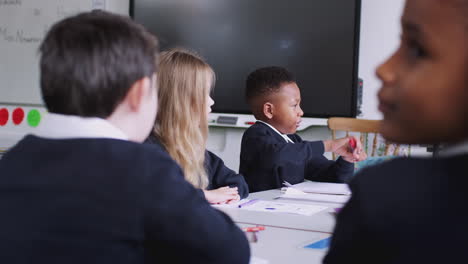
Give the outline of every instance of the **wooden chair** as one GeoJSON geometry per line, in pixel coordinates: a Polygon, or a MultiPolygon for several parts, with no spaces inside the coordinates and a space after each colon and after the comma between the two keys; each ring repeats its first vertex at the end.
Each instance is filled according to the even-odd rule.
{"type": "MultiPolygon", "coordinates": [[[[349,134],[354,132],[359,134],[360,141],[361,141],[365,150],[369,157],[376,156],[377,148],[377,141],[379,132],[380,120],[369,120],[365,119],[349,118],[333,117],[328,119],[327,123],[332,135],[332,139],[336,139],[336,131],[345,131],[347,137],[349,134]],[[368,144],[366,144],[367,140],[371,138],[368,136],[373,136],[373,139],[370,151],[368,149],[368,144]]],[[[385,146],[384,155],[398,155],[400,146],[397,144],[393,144],[395,147],[392,153],[389,153],[390,147],[392,144],[388,142],[385,142],[385,146]]],[[[333,152],[333,159],[335,159],[335,155],[333,152]]]]}

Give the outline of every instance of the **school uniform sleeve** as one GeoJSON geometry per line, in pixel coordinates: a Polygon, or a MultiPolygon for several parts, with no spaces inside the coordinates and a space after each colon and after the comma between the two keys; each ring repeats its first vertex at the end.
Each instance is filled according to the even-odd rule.
{"type": "Polygon", "coordinates": [[[323,156],[321,156],[309,160],[306,167],[306,171],[305,178],[309,180],[315,181],[328,182],[341,183],[345,183],[349,182],[352,177],[354,170],[354,164],[346,161],[340,157],[335,161],[330,160],[323,156]]]}
{"type": "MultiPolygon", "coordinates": [[[[316,156],[310,158],[307,162],[305,174],[305,179],[314,181],[329,182],[340,183],[349,182],[354,172],[354,164],[346,161],[340,157],[335,161],[329,159],[322,155],[316,156]]],[[[302,143],[308,141],[303,141],[299,135],[295,134],[289,136],[296,142],[302,143]]]]}
{"type": "MultiPolygon", "coordinates": [[[[268,133],[271,131],[266,131],[267,133],[256,133],[244,134],[242,143],[242,147],[256,155],[263,154],[257,158],[259,159],[263,156],[270,157],[281,155],[280,160],[292,160],[304,162],[312,158],[322,156],[324,152],[324,146],[322,141],[303,141],[294,143],[288,143],[280,136],[275,133],[268,133]]],[[[249,153],[245,153],[246,157],[249,153]]]]}
{"type": "Polygon", "coordinates": [[[162,256],[174,263],[180,261],[185,253],[195,256],[190,262],[197,263],[249,263],[250,255],[249,244],[245,235],[227,215],[209,205],[204,196],[185,180],[179,167],[169,157],[165,159],[158,157],[158,166],[148,166],[149,173],[148,182],[143,185],[146,189],[144,203],[146,214],[145,218],[146,240],[151,249],[147,253],[155,260],[161,260],[162,256]],[[160,237],[166,237],[165,241],[161,242],[160,237]],[[154,186],[159,185],[156,193],[154,186]]]}
{"type": "Polygon", "coordinates": [[[224,162],[220,158],[210,151],[206,151],[205,158],[205,163],[210,182],[208,188],[209,189],[215,189],[226,186],[234,187],[238,187],[238,192],[241,199],[247,197],[249,193],[248,187],[243,176],[239,174],[225,166],[224,162]]]}

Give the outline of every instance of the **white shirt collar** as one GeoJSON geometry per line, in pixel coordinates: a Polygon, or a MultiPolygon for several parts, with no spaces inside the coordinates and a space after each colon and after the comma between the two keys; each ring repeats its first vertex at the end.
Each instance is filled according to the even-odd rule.
{"type": "Polygon", "coordinates": [[[439,155],[443,157],[447,157],[459,155],[468,153],[468,139],[457,144],[447,146],[441,149],[439,155]]]}
{"type": "Polygon", "coordinates": [[[111,138],[115,139],[128,140],[128,136],[126,135],[119,129],[106,120],[101,118],[93,117],[81,117],[77,116],[48,113],[37,127],[32,134],[40,137],[54,139],[85,138],[111,138]]]}
{"type": "Polygon", "coordinates": [[[295,143],[285,134],[283,134],[280,132],[275,128],[269,124],[263,121],[259,120],[256,121],[259,122],[260,122],[267,125],[268,126],[277,133],[284,138],[287,143],[295,143]]]}

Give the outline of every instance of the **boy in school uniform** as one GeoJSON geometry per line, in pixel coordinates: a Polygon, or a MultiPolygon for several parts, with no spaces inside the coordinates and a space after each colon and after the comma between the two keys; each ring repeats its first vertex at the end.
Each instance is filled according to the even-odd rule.
{"type": "Polygon", "coordinates": [[[300,123],[303,112],[300,106],[301,98],[299,89],[292,74],[284,68],[273,66],[258,69],[249,74],[246,83],[246,99],[257,122],[245,131],[242,138],[239,173],[244,175],[251,192],[255,192],[282,187],[284,182],[292,184],[301,183],[304,179],[319,181],[340,183],[347,182],[353,174],[354,168],[354,163],[365,159],[366,155],[362,148],[361,143],[357,140],[356,148],[351,150],[348,143],[350,138],[312,142],[303,140],[295,132],[300,123]],[[323,154],[330,151],[342,156],[335,161],[328,160],[323,154]]]}
{"type": "Polygon", "coordinates": [[[350,184],[353,195],[339,214],[328,253],[324,259],[324,263],[402,263],[464,263],[468,258],[468,214],[466,209],[468,202],[467,184],[468,138],[468,0],[407,0],[401,20],[402,33],[400,47],[375,71],[382,82],[382,88],[378,91],[379,109],[383,115],[380,132],[385,139],[394,142],[408,144],[444,144],[444,150],[436,157],[414,157],[398,158],[382,164],[363,169],[353,179],[350,184]]]}
{"type": "Polygon", "coordinates": [[[159,146],[141,144],[151,131],[157,111],[156,62],[158,51],[156,38],[129,18],[101,11],[92,11],[67,18],[54,25],[47,34],[40,47],[40,75],[42,96],[49,113],[34,135],[27,135],[3,157],[0,163],[0,211],[4,212],[0,218],[0,263],[145,263],[158,262],[165,258],[173,263],[248,263],[250,254],[246,237],[228,216],[210,206],[202,194],[186,182],[179,166],[159,146]]]}

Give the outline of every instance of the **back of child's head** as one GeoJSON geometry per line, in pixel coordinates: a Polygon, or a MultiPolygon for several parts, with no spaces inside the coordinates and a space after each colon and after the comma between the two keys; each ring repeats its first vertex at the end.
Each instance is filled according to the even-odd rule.
{"type": "Polygon", "coordinates": [[[208,134],[207,111],[207,98],[214,84],[215,78],[214,70],[197,54],[184,49],[176,48],[161,53],[158,72],[158,111],[155,128],[155,133],[165,148],[171,156],[183,168],[186,179],[198,188],[206,188],[208,181],[204,165],[204,158],[208,134]]]}
{"type": "Polygon", "coordinates": [[[254,115],[257,115],[257,112],[260,111],[263,101],[267,99],[271,94],[279,92],[281,87],[283,84],[296,82],[294,75],[286,69],[282,67],[274,66],[265,67],[259,68],[255,70],[249,74],[246,80],[246,88],[245,93],[246,99],[254,115]]]}
{"type": "Polygon", "coordinates": [[[39,48],[40,56],[40,81],[43,100],[49,112],[68,115],[74,115],[86,117],[98,117],[105,118],[111,115],[117,106],[125,97],[133,84],[144,77],[152,77],[156,70],[156,61],[158,53],[158,45],[156,37],[150,33],[142,26],[134,22],[128,17],[103,11],[92,11],[79,14],[65,19],[52,26],[39,48]]]}

